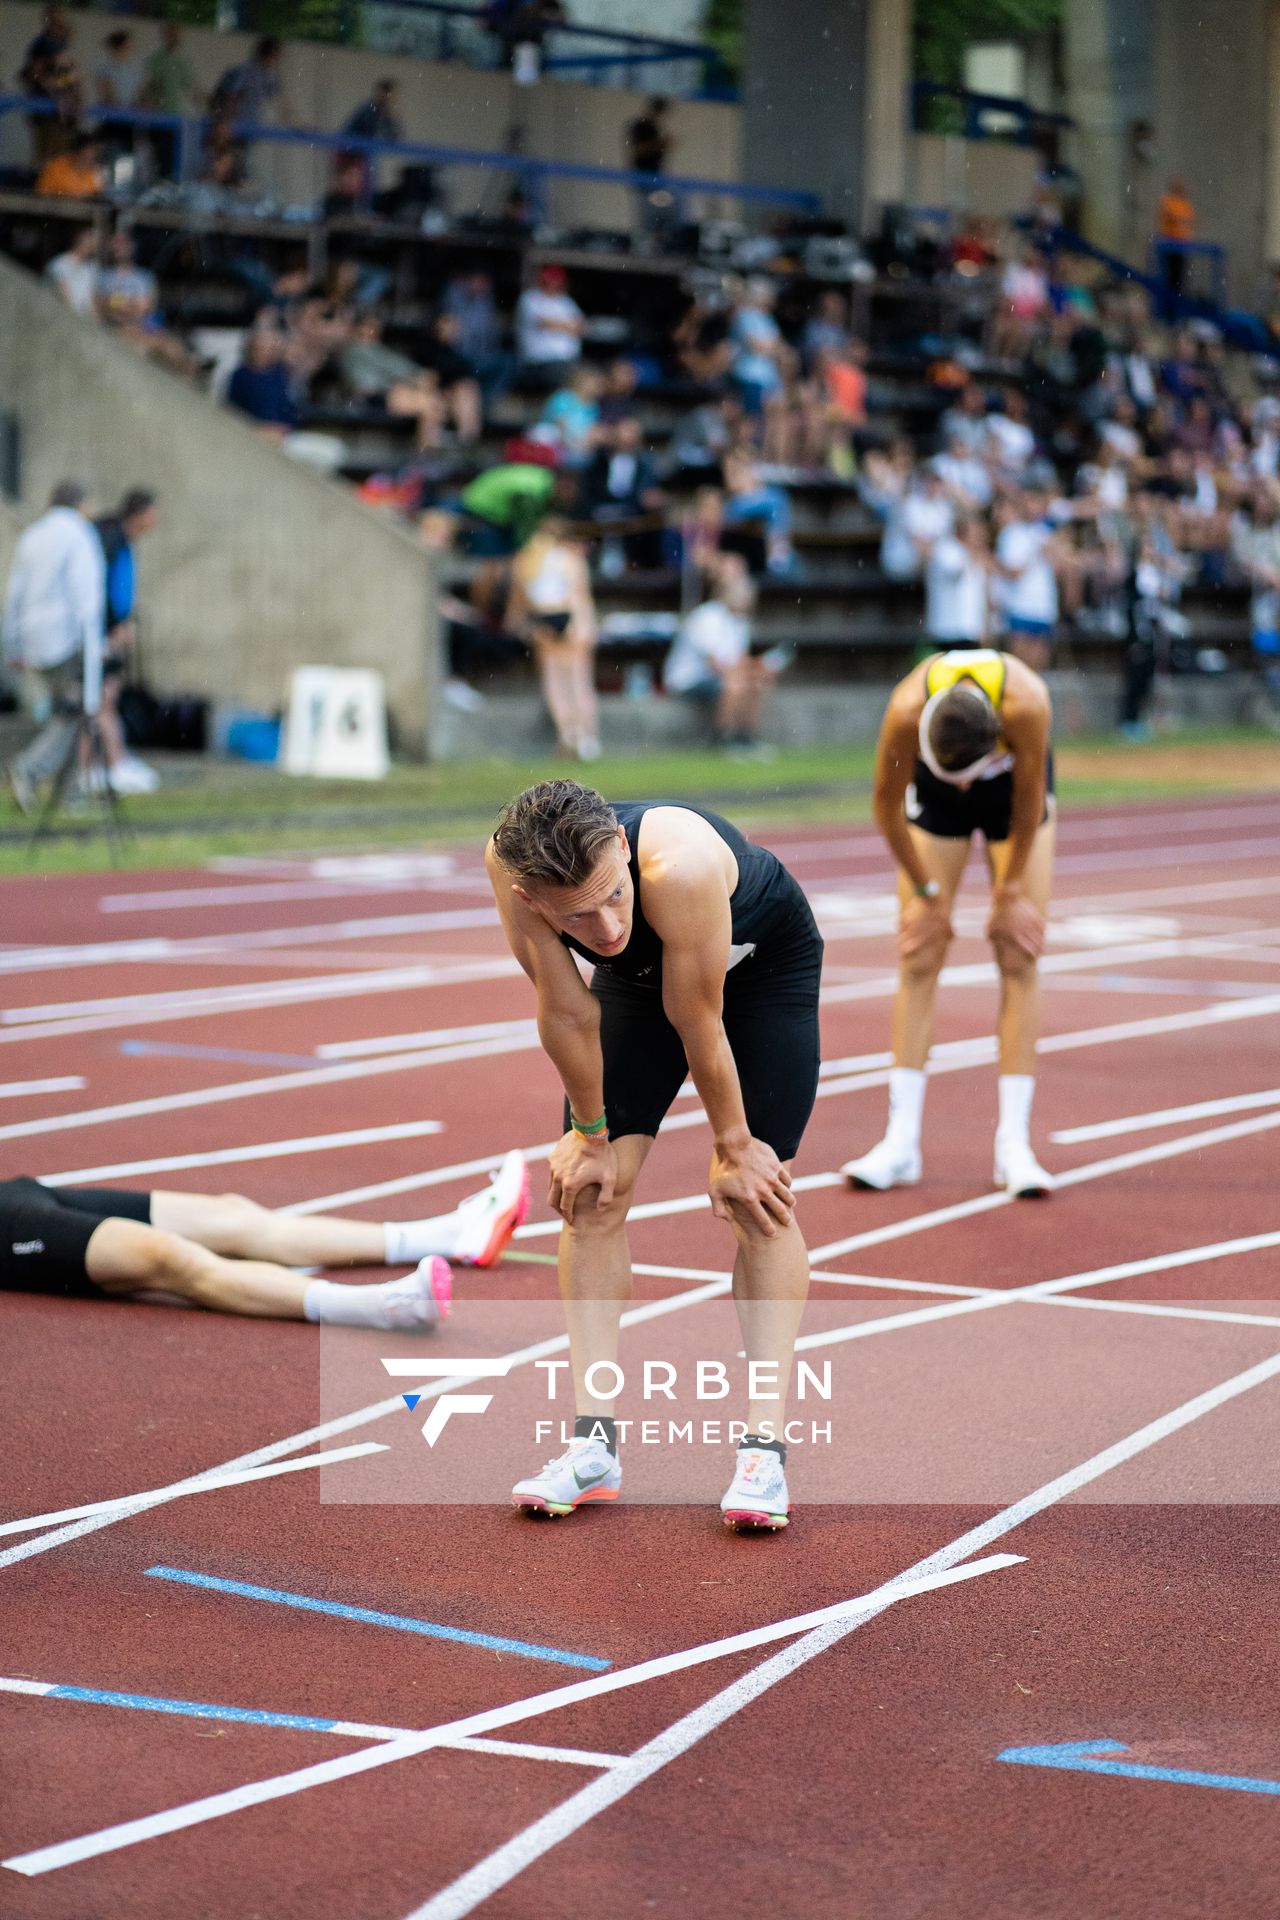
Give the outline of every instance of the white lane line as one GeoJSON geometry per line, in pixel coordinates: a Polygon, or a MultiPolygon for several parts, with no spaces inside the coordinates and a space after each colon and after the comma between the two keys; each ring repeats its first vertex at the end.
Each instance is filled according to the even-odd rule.
{"type": "MultiPolygon", "coordinates": [[[[599,1770],[623,1764],[626,1756],[581,1749],[497,1739],[459,1737],[441,1741],[440,1745],[456,1751],[484,1753],[504,1757],[564,1763],[599,1770]]],[[[305,1730],[369,1741],[383,1742],[411,1737],[418,1729],[388,1726],[344,1720],[334,1720],[325,1725],[307,1726],[305,1730]]],[[[79,1704],[83,1697],[83,1689],[68,1690],[65,1683],[0,1676],[0,1692],[43,1697],[54,1694],[72,1704],[79,1704]]],[[[136,1707],[145,1704],[137,1697],[127,1703],[136,1707]]],[[[280,1723],[273,1720],[266,1722],[248,1722],[255,1725],[280,1723]]],[[[162,1711],[165,1703],[154,1702],[155,1709],[162,1711]]],[[[319,1720],[321,1716],[307,1716],[309,1720],[319,1720]]],[[[104,1704],[125,1704],[105,1700],[104,1704]]]]}
{"type": "Polygon", "coordinates": [[[529,1044],[537,1044],[537,1021],[533,1017],[326,1043],[314,1049],[318,1060],[361,1058],[404,1050],[481,1039],[503,1038],[529,1044]]]}
{"type": "Polygon", "coordinates": [[[2,1866],[27,1876],[35,1876],[270,1801],[396,1762],[441,1745],[441,1738],[480,1733],[670,1675],[730,1655],[832,1624],[844,1626],[909,1597],[1019,1564],[1023,1556],[1001,1553],[965,1565],[894,1582],[852,1599],[581,1682],[554,1689],[429,1730],[234,1789],[5,1860],[2,1866]]]}
{"type": "Polygon", "coordinates": [[[414,1121],[384,1126],[265,1142],[254,1145],[159,1157],[143,1162],[122,1162],[84,1170],[80,1173],[41,1176],[41,1184],[54,1188],[94,1183],[141,1173],[157,1173],[253,1162],[296,1155],[313,1154],[344,1147],[431,1136],[445,1131],[443,1123],[435,1121],[414,1121]]]}
{"type": "MultiPolygon", "coordinates": [[[[308,1446],[333,1439],[403,1411],[403,1398],[398,1394],[338,1416],[180,1480],[155,1494],[173,1499],[203,1488],[210,1477],[220,1478],[268,1464],[308,1446]]],[[[162,1500],[149,1495],[127,1497],[114,1510],[58,1526],[34,1539],[0,1550],[0,1570],[118,1522],[149,1505],[162,1504],[162,1500]]],[[[730,1282],[726,1278],[632,1307],[622,1314],[620,1324],[625,1328],[675,1313],[727,1292],[730,1282]]],[[[509,1370],[567,1350],[568,1334],[558,1334],[503,1355],[509,1370]]],[[[454,1377],[422,1381],[420,1399],[466,1387],[465,1378],[454,1377]]]]}
{"type": "MultiPolygon", "coordinates": [[[[819,1629],[751,1670],[636,1750],[626,1765],[593,1782],[500,1846],[406,1916],[406,1920],[462,1920],[558,1845],[800,1667],[876,1617],[866,1615],[819,1629]]],[[[1231,1378],[1164,1415],[1040,1487],[919,1562],[900,1577],[906,1579],[951,1568],[1174,1433],[1280,1373],[1279,1354],[1231,1378]]]]}
{"type": "Polygon", "coordinates": [[[52,1093],[83,1090],[87,1083],[83,1076],[62,1076],[50,1078],[0,1083],[0,1099],[20,1098],[52,1093]]]}
{"type": "Polygon", "coordinates": [[[796,1342],[797,1353],[1005,1306],[1039,1302],[1057,1295],[1147,1273],[1162,1273],[1280,1245],[1280,1232],[1271,1232],[1206,1245],[1078,1273],[1017,1288],[986,1291],[980,1295],[802,1336],[796,1342]]]}
{"type": "Polygon", "coordinates": [[[1235,839],[1217,842],[1179,842],[1161,845],[1147,844],[1110,852],[1068,853],[1054,857],[1055,873],[1080,873],[1113,871],[1135,868],[1218,866],[1227,863],[1273,857],[1280,849],[1280,836],[1257,836],[1247,839],[1235,839]]]}
{"type": "Polygon", "coordinates": [[[293,1460],[247,1469],[233,1473],[215,1471],[212,1475],[196,1478],[175,1488],[167,1487],[11,1521],[0,1524],[0,1537],[99,1515],[126,1517],[126,1513],[135,1513],[185,1495],[226,1488],[301,1470],[332,1465],[389,1449],[384,1443],[362,1442],[293,1460]]]}
{"type": "Polygon", "coordinates": [[[1057,1307],[1076,1307],[1093,1311],[1118,1312],[1133,1315],[1179,1319],[1236,1325],[1280,1327],[1280,1316],[1259,1315],[1239,1311],[1186,1307],[1150,1302],[1113,1301],[1064,1294],[1045,1298],[1041,1304],[1057,1307]]]}
{"type": "Polygon", "coordinates": [[[1070,1144],[1132,1133],[1176,1123],[1187,1119],[1206,1118],[1233,1112],[1280,1105],[1280,1087],[1249,1094],[1237,1095],[1155,1110],[1102,1122],[1058,1130],[1050,1136],[1055,1143],[1070,1144]]]}
{"type": "MultiPolygon", "coordinates": [[[[1271,1114],[1198,1133],[1069,1169],[1056,1177],[1060,1189],[1197,1151],[1204,1147],[1239,1139],[1280,1126],[1280,1114],[1271,1114]]],[[[867,1246],[877,1245],[1014,1203],[1011,1196],[1003,1191],[976,1196],[969,1200],[846,1237],[810,1251],[812,1261],[817,1265],[867,1246]]]]}

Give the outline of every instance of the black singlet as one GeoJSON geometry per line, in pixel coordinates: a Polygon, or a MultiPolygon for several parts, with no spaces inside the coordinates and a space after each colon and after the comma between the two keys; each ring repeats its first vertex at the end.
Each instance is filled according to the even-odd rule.
{"type": "Polygon", "coordinates": [[[661,983],[662,942],[644,914],[639,864],[638,841],[643,817],[651,808],[672,806],[700,817],[708,823],[734,854],[739,876],[731,900],[731,941],[730,970],[768,945],[769,940],[789,932],[799,889],[775,854],[750,842],[730,821],[707,809],[684,802],[621,802],[612,809],[627,835],[630,852],[629,868],[633,886],[633,919],[630,940],[620,954],[601,957],[567,933],[560,936],[563,943],[595,966],[597,976],[657,988],[661,983]]]}

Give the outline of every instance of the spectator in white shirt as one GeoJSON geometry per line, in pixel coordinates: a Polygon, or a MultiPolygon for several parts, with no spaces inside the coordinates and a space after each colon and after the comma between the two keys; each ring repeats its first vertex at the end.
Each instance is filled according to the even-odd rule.
{"type": "Polygon", "coordinates": [[[1035,453],[1035,436],[1028,423],[1028,408],[1025,396],[1017,388],[1009,388],[1004,394],[1000,410],[988,415],[985,424],[984,452],[996,468],[1011,480],[1019,480],[1035,453]]]}
{"type": "Polygon", "coordinates": [[[566,367],[580,359],[586,316],[567,291],[567,277],[562,266],[548,263],[539,270],[537,287],[525,288],[516,305],[516,342],[522,377],[530,375],[551,385],[560,385],[566,367]]]}
{"type": "Polygon", "coordinates": [[[881,549],[881,567],[894,579],[915,579],[919,577],[932,543],[952,531],[956,513],[941,476],[934,467],[925,467],[901,501],[889,508],[881,549]]]}
{"type": "Polygon", "coordinates": [[[993,490],[990,474],[983,460],[969,448],[963,437],[957,435],[947,440],[944,451],[935,457],[931,465],[941,476],[950,495],[965,509],[985,510],[991,502],[993,490]]]}
{"type": "Polygon", "coordinates": [[[101,702],[105,602],[105,564],[102,544],[88,515],[87,490],[80,482],[64,481],[54,489],[49,509],[19,536],[8,581],[0,630],[5,660],[21,669],[27,702],[42,730],[10,764],[10,782],[19,805],[27,812],[34,806],[39,781],[56,777],[71,751],[79,712],[97,713],[101,702]]]}
{"type": "Polygon", "coordinates": [[[98,238],[94,227],[86,227],[76,235],[67,251],[53,258],[45,268],[45,276],[68,307],[82,318],[96,320],[100,272],[98,261],[98,238]]]}
{"type": "Polygon", "coordinates": [[[754,746],[757,740],[763,703],[782,663],[778,655],[751,656],[749,617],[754,604],[754,591],[744,558],[735,552],[713,554],[707,564],[708,596],[683,622],[663,665],[663,684],[668,692],[714,705],[716,733],[720,744],[728,748],[754,746]]]}
{"type": "Polygon", "coordinates": [[[1059,613],[1058,567],[1064,560],[1061,540],[1051,520],[1049,496],[1041,489],[1025,489],[1014,504],[1013,515],[1000,530],[995,547],[996,566],[1002,582],[999,598],[1010,651],[1037,671],[1046,666],[1059,613]]]}
{"type": "Polygon", "coordinates": [[[930,645],[940,651],[983,646],[987,637],[989,608],[988,579],[991,561],[984,523],[978,515],[962,514],[957,520],[954,531],[939,538],[931,546],[925,566],[925,632],[930,645]]]}

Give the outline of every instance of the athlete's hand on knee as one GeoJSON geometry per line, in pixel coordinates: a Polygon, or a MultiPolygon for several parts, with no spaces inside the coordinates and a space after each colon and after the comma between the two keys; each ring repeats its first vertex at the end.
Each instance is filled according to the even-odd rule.
{"type": "Polygon", "coordinates": [[[1045,917],[1029,898],[1017,888],[999,888],[995,893],[986,931],[989,940],[1002,939],[1008,941],[1029,959],[1036,960],[1041,956],[1045,945],[1046,925],[1045,917]]]}
{"type": "Polygon", "coordinates": [[[773,1237],[779,1228],[791,1225],[795,1203],[790,1174],[769,1144],[750,1136],[741,1143],[717,1143],[713,1153],[708,1187],[714,1217],[732,1222],[736,1213],[754,1223],[767,1237],[773,1237]]]}
{"type": "Polygon", "coordinates": [[[943,899],[914,896],[904,904],[900,917],[897,938],[899,958],[909,960],[925,948],[936,943],[950,941],[952,930],[949,907],[943,899]]]}
{"type": "Polygon", "coordinates": [[[598,1188],[596,1206],[605,1206],[614,1198],[618,1172],[616,1150],[607,1137],[589,1138],[571,1129],[556,1146],[550,1156],[549,1204],[568,1223],[572,1225],[576,1203],[587,1189],[598,1188]]]}

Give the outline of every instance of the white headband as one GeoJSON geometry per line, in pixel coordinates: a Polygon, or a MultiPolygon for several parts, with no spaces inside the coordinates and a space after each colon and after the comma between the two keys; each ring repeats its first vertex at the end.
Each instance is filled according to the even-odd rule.
{"type": "Polygon", "coordinates": [[[981,778],[1009,759],[1008,751],[998,746],[964,768],[946,771],[938,762],[929,737],[932,718],[940,702],[951,688],[941,688],[928,698],[921,712],[918,733],[920,758],[930,773],[937,779],[949,785],[966,786],[981,778]]]}

